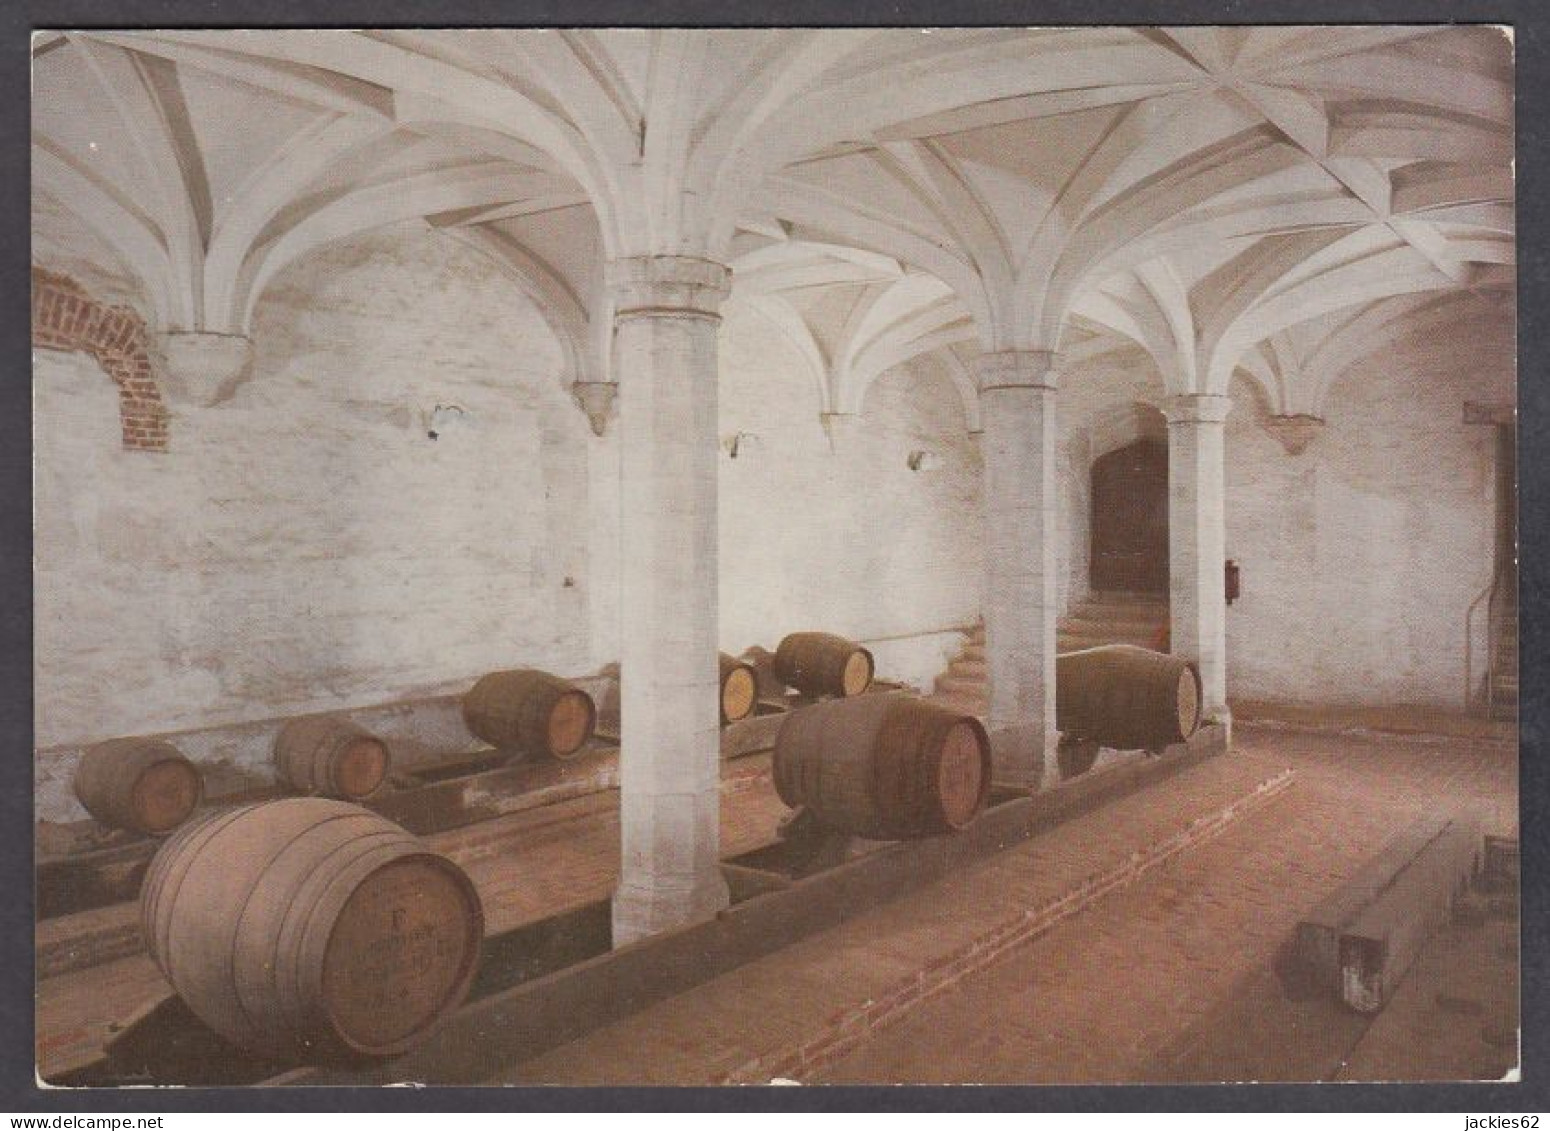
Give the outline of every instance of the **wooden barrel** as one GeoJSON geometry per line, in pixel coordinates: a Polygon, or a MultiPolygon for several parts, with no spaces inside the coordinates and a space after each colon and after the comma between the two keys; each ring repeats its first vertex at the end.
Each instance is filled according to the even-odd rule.
{"type": "Polygon", "coordinates": [[[757,676],[753,665],[722,652],[719,656],[720,677],[719,681],[721,722],[725,724],[742,720],[750,716],[756,707],[758,695],[757,676]]]}
{"type": "Polygon", "coordinates": [[[351,800],[366,797],[375,791],[387,777],[391,764],[390,752],[384,742],[344,717],[335,715],[300,718],[289,721],[277,735],[273,750],[275,768],[280,781],[300,793],[351,800]]]}
{"type": "Polygon", "coordinates": [[[76,797],[92,816],[105,825],[151,835],[165,835],[185,821],[203,798],[203,783],[199,770],[170,743],[156,739],[130,738],[103,742],[85,751],[74,773],[73,786],[76,797]]]}
{"type": "Polygon", "coordinates": [[[1071,739],[1063,736],[1057,747],[1057,766],[1062,780],[1068,780],[1089,772],[1095,764],[1100,750],[1099,743],[1086,739],[1071,739]]]}
{"type": "Polygon", "coordinates": [[[799,632],[785,636],[778,646],[775,657],[775,673],[785,685],[812,697],[828,696],[845,697],[857,696],[865,692],[872,682],[874,667],[872,654],[854,642],[833,634],[817,632],[799,632]]]}
{"type": "Polygon", "coordinates": [[[539,670],[520,669],[488,673],[462,698],[463,717],[471,733],[497,749],[544,755],[563,760],[577,755],[593,735],[597,712],[592,697],[569,681],[539,670]]]}
{"type": "Polygon", "coordinates": [[[1201,687],[1197,667],[1185,659],[1130,645],[1108,645],[1057,656],[1057,728],[1066,736],[1091,740],[1109,748],[1160,750],[1170,744],[1186,740],[1198,727],[1201,715],[1201,687]]]}
{"type": "Polygon", "coordinates": [[[775,654],[755,644],[745,650],[739,658],[753,668],[755,674],[758,697],[777,701],[785,697],[788,689],[775,672],[775,654]]]}
{"type": "Polygon", "coordinates": [[[894,693],[833,700],[791,712],[784,721],[775,741],[772,772],[779,797],[790,807],[805,806],[829,827],[872,839],[904,839],[954,831],[966,827],[980,814],[987,800],[991,779],[990,745],[980,721],[910,695],[894,693]]]}
{"type": "Polygon", "coordinates": [[[462,1002],[474,976],[483,934],[483,915],[478,894],[462,871],[395,824],[354,804],[322,798],[289,798],[213,811],[169,840],[152,860],[141,891],[141,920],[148,951],[177,993],[201,1020],[240,1048],[283,1059],[316,1062],[394,1055],[415,1045],[462,1002]]]}

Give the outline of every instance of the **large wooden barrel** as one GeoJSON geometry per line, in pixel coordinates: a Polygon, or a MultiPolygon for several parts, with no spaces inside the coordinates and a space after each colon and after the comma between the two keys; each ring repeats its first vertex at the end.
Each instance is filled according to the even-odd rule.
{"type": "Polygon", "coordinates": [[[488,673],[463,697],[462,708],[466,724],[474,735],[498,749],[552,757],[563,760],[577,755],[592,737],[596,722],[596,709],[592,697],[569,681],[533,668],[488,673]]]}
{"type": "Polygon", "coordinates": [[[781,640],[775,655],[775,674],[785,685],[811,697],[829,696],[848,697],[860,695],[871,685],[874,671],[873,657],[869,651],[852,641],[836,635],[818,632],[801,632],[788,635],[781,640]]]}
{"type": "Polygon", "coordinates": [[[199,770],[168,741],[129,737],[101,743],[85,751],[75,771],[72,784],[76,796],[91,815],[105,825],[151,835],[165,835],[188,819],[203,797],[203,784],[199,770]]]}
{"type": "Polygon", "coordinates": [[[776,737],[772,773],[779,797],[790,807],[805,806],[829,827],[872,839],[904,839],[954,831],[968,826],[984,808],[991,783],[990,744],[979,720],[907,694],[890,693],[827,701],[789,713],[776,737]]]}
{"type": "Polygon", "coordinates": [[[720,711],[722,724],[739,721],[748,717],[754,712],[758,697],[758,686],[756,672],[752,664],[724,653],[719,654],[719,666],[720,711]]]}
{"type": "Polygon", "coordinates": [[[1110,748],[1158,750],[1188,738],[1198,727],[1201,715],[1201,684],[1196,666],[1185,659],[1130,645],[1110,645],[1063,654],[1057,657],[1057,728],[1068,737],[1088,739],[1110,748]]]}
{"type": "Polygon", "coordinates": [[[183,829],[159,850],[148,870],[141,894],[142,928],[150,955],[189,1008],[212,1029],[243,1049],[283,1059],[313,1062],[393,1055],[412,1047],[463,1001],[475,972],[483,933],[483,913],[477,893],[461,869],[388,820],[347,802],[318,798],[289,798],[214,811],[183,829]]]}
{"type": "Polygon", "coordinates": [[[274,762],[278,778],[285,784],[300,793],[351,800],[366,797],[378,789],[389,773],[391,759],[387,744],[343,716],[300,717],[287,723],[277,735],[274,746],[274,762]]]}

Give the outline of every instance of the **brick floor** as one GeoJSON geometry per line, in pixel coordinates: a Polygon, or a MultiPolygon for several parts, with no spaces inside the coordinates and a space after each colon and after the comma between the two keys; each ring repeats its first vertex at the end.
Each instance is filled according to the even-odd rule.
{"type": "Polygon", "coordinates": [[[706,1083],[821,1034],[833,1019],[881,998],[908,975],[962,947],[1002,923],[1017,910],[1061,896],[1091,874],[1130,857],[1136,849],[1178,832],[1193,819],[1231,803],[1282,768],[1258,759],[1222,757],[1127,796],[906,897],[874,909],[509,1071],[502,1081],[576,1084],[621,1083],[706,1083]]]}
{"type": "MultiPolygon", "coordinates": [[[[812,1082],[1145,1082],[1271,1078],[1288,1045],[1305,1039],[1298,1031],[1268,1026],[1264,1014],[1221,1029],[1212,1059],[1198,1055],[1185,1074],[1158,1055],[1183,1033],[1203,1023],[1243,979],[1271,968],[1301,914],[1351,875],[1399,825],[1426,809],[1471,806],[1484,811],[1490,831],[1515,829],[1515,752],[1493,743],[1414,741],[1384,736],[1331,736],[1249,729],[1237,735],[1240,757],[1281,759],[1298,769],[1298,786],[1277,806],[1265,808],[996,966],[963,982],[957,995],[932,1002],[812,1082]]],[[[1363,1061],[1368,1078],[1411,1077],[1403,1041],[1363,1061]]],[[[1328,1079],[1338,1068],[1337,1060],[1310,1074],[1328,1079]]]]}
{"type": "Polygon", "coordinates": [[[1353,1081],[1386,1080],[1426,1081],[1447,1080],[1498,1080],[1520,1064],[1516,1039],[1519,1022],[1518,952],[1520,924],[1515,905],[1507,914],[1491,913],[1477,920],[1456,920],[1439,931],[1418,956],[1414,967],[1335,1073],[1337,1079],[1353,1081]]]}
{"type": "MultiPolygon", "coordinates": [[[[1271,724],[1238,727],[1235,751],[1115,801],[959,873],[501,1074],[504,1081],[565,1083],[706,1083],[822,1036],[832,1022],[873,1005],[932,962],[959,951],[1024,909],[1038,907],[1231,803],[1290,766],[1296,779],[1280,796],[1020,946],[883,1026],[807,1081],[1234,1079],[1231,1055],[1259,1042],[1261,1065],[1281,1042],[1284,1062],[1311,1079],[1327,1058],[1323,1051],[1303,1058],[1275,1026],[1214,1043],[1199,1039],[1246,985],[1274,993],[1269,967],[1299,913],[1351,874],[1397,825],[1428,808],[1474,806],[1494,833],[1516,830],[1516,746],[1484,737],[1397,736],[1357,730],[1334,735],[1271,724]]],[[[617,798],[612,794],[580,799],[429,838],[468,870],[486,902],[492,932],[608,894],[617,875],[617,798]]],[[[149,960],[140,955],[39,983],[39,1053],[43,1063],[67,1063],[101,1045],[111,1022],[163,987],[149,960]]],[[[763,777],[729,787],[723,806],[723,843],[728,854],[766,843],[784,810],[763,777]]],[[[1246,1030],[1269,1014],[1239,1014],[1246,1030]]]]}
{"type": "MultiPolygon", "coordinates": [[[[1516,750],[1491,739],[1414,737],[1364,732],[1321,734],[1284,726],[1241,727],[1236,752],[1123,798],[983,863],[505,1072],[500,1081],[574,1084],[711,1082],[750,1064],[781,1067],[783,1051],[821,1039],[849,1015],[997,924],[1016,908],[1035,906],[1203,814],[1211,813],[1285,766],[1296,769],[1296,782],[1283,796],[985,968],[963,976],[951,991],[928,999],[804,1082],[1114,1082],[1185,1078],[1166,1053],[1215,1014],[1238,986],[1270,968],[1301,912],[1347,878],[1396,826],[1428,808],[1471,806],[1499,833],[1516,828],[1516,750]]],[[[1260,1062],[1271,1061],[1296,1032],[1256,1029],[1251,1016],[1225,1047],[1230,1052],[1258,1042],[1260,1062]]],[[[1196,1055],[1190,1079],[1239,1079],[1218,1047],[1216,1061],[1196,1055]]],[[[1323,1061],[1313,1057],[1297,1079],[1323,1076],[1323,1061]]]]}

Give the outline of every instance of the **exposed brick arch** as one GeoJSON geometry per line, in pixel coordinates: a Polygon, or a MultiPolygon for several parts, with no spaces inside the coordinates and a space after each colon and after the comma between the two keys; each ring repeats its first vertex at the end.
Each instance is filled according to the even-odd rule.
{"type": "Polygon", "coordinates": [[[92,298],[74,279],[34,265],[32,269],[32,343],[34,347],[87,353],[93,357],[119,388],[123,447],[130,450],[165,452],[168,447],[168,415],[152,372],[145,324],[138,314],[124,306],[108,306],[92,298]]]}

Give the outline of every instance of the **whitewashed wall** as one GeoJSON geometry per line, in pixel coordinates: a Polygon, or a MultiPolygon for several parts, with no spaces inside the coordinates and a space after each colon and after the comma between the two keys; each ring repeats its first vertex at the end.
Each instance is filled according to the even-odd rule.
{"type": "Polygon", "coordinates": [[[982,588],[980,461],[977,442],[968,435],[961,399],[949,380],[929,364],[900,367],[879,379],[867,393],[858,427],[832,448],[820,422],[814,377],[775,328],[735,302],[728,304],[721,340],[720,432],[724,438],[746,431],[759,439],[735,459],[720,457],[720,637],[722,649],[736,653],[753,644],[773,649],[785,632],[820,628],[867,641],[877,658],[879,675],[927,687],[962,641],[958,629],[978,619],[982,588]],[[941,460],[936,470],[911,471],[906,464],[911,451],[930,451],[941,460]]]}
{"type": "MultiPolygon", "coordinates": [[[[1336,385],[1325,409],[1328,423],[1305,452],[1291,456],[1265,426],[1268,410],[1257,392],[1242,378],[1235,383],[1226,439],[1227,553],[1242,569],[1243,596],[1227,611],[1229,692],[1231,699],[1355,705],[1413,705],[1457,709],[1463,702],[1465,611],[1490,580],[1494,514],[1493,443],[1490,428],[1463,424],[1463,402],[1512,398],[1511,342],[1494,333],[1479,338],[1463,333],[1404,343],[1360,363],[1336,385]]],[[[1136,436],[1125,418],[1132,405],[1161,402],[1162,384],[1148,361],[1112,354],[1068,374],[1062,385],[1063,457],[1072,470],[1136,436]]],[[[1072,485],[1063,517],[1069,591],[1078,596],[1085,589],[1090,518],[1086,490],[1072,485]]],[[[1484,637],[1477,623],[1475,666],[1479,674],[1484,637]]]]}
{"type": "MultiPolygon", "coordinates": [[[[559,351],[531,304],[468,248],[410,224],[325,249],[288,269],[260,304],[253,376],[229,403],[179,410],[166,456],[121,450],[115,388],[87,357],[42,351],[35,355],[37,724],[39,748],[60,751],[110,735],[205,729],[210,751],[257,721],[311,711],[385,703],[459,691],[484,670],[524,662],[579,676],[618,658],[617,434],[596,439],[558,381],[559,351]],[[440,403],[465,408],[466,422],[429,441],[426,416],[440,403]]],[[[1227,431],[1228,547],[1244,568],[1244,595],[1228,616],[1231,693],[1235,698],[1456,706],[1461,697],[1464,609],[1489,578],[1492,512],[1491,434],[1462,424],[1462,401],[1510,396],[1511,354],[1458,336],[1371,359],[1334,391],[1326,430],[1302,456],[1289,456],[1261,424],[1265,409],[1240,387],[1227,431]]],[[[983,571],[979,455],[954,388],[931,363],[901,367],[872,386],[858,428],[832,447],[820,424],[814,377],[776,329],[733,299],[721,333],[720,435],[755,434],[736,460],[720,455],[720,647],[735,653],[808,627],[845,633],[872,645],[881,675],[927,688],[979,614],[983,571]],[[907,456],[923,449],[941,466],[911,472],[907,456]]],[[[1062,376],[1062,600],[1086,592],[1088,470],[1095,456],[1133,438],[1124,414],[1161,398],[1160,382],[1143,358],[1119,354],[1062,376]]],[[[65,812],[66,757],[39,773],[56,812],[65,812]]]]}
{"type": "Polygon", "coordinates": [[[586,523],[590,433],[556,380],[558,352],[532,307],[473,253],[422,228],[407,226],[329,248],[292,267],[267,294],[258,312],[253,376],[229,403],[178,413],[168,455],[123,452],[112,434],[117,415],[113,388],[88,358],[44,352],[36,354],[38,742],[43,746],[355,705],[458,687],[485,669],[524,660],[575,673],[587,668],[586,523]],[[439,402],[466,408],[465,423],[430,441],[425,417],[439,402]]]}
{"type": "Polygon", "coordinates": [[[1424,348],[1415,342],[1366,360],[1337,386],[1326,409],[1327,425],[1303,454],[1292,457],[1261,425],[1264,409],[1240,388],[1227,424],[1227,555],[1241,561],[1244,595],[1228,612],[1229,691],[1236,698],[1298,702],[1463,707],[1465,610],[1491,578],[1494,521],[1493,430],[1463,423],[1463,401],[1510,398],[1510,356],[1466,336],[1424,348]]]}
{"type": "MultiPolygon", "coordinates": [[[[77,815],[66,784],[77,746],[114,735],[188,731],[189,753],[262,774],[270,737],[264,719],[455,693],[490,668],[528,662],[574,676],[618,659],[617,428],[597,439],[558,382],[559,351],[530,303],[472,251],[413,224],[326,248],[291,267],[268,291],[257,314],[253,376],[228,403],[179,411],[165,456],[121,450],[115,390],[84,354],[35,354],[37,650],[40,811],[56,819],[77,815]],[[465,421],[429,441],[426,416],[440,403],[467,409],[465,421]]],[[[759,445],[721,463],[721,646],[775,645],[786,631],[816,627],[867,639],[885,676],[929,687],[979,612],[979,462],[955,389],[930,366],[890,373],[872,388],[855,442],[832,453],[819,421],[817,393],[798,356],[758,318],[731,304],[722,334],[721,434],[757,433],[759,445]],[[941,468],[913,473],[905,464],[911,450],[934,451],[941,468]]],[[[436,703],[419,719],[393,722],[413,738],[457,740],[455,721],[436,703]]]]}

